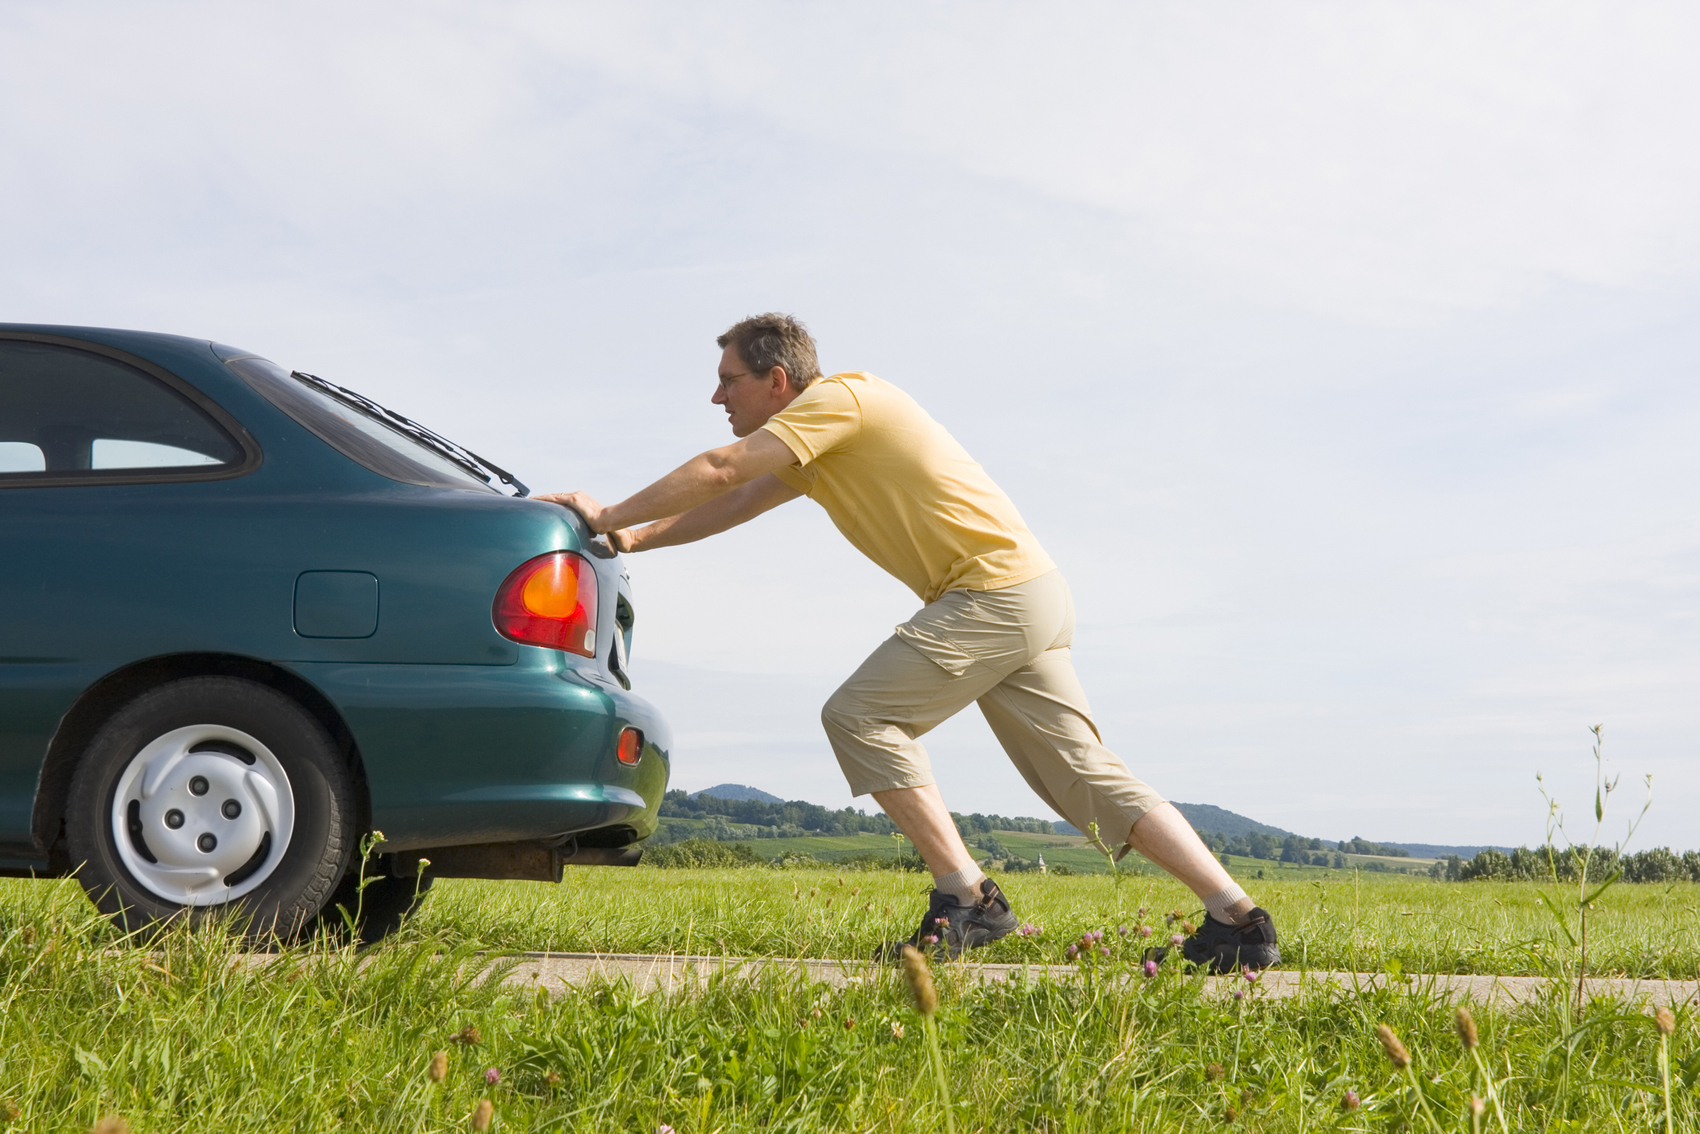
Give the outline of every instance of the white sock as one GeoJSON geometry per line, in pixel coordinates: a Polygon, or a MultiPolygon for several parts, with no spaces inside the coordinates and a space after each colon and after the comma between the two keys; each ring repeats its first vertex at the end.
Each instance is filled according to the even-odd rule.
{"type": "Polygon", "coordinates": [[[987,877],[978,866],[972,866],[947,875],[934,877],[934,885],[937,890],[955,895],[962,905],[972,905],[982,897],[980,885],[987,877]]]}
{"type": "Polygon", "coordinates": [[[1252,904],[1245,891],[1236,883],[1229,886],[1213,894],[1204,896],[1202,900],[1208,915],[1220,922],[1235,926],[1244,925],[1249,919],[1249,914],[1252,904]]]}

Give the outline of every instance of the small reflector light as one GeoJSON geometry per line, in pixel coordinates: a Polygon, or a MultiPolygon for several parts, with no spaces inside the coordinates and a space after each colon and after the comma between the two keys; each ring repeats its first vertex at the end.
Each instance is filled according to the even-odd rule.
{"type": "Polygon", "coordinates": [[[597,588],[595,571],[584,557],[569,551],[554,551],[532,558],[511,573],[498,590],[492,613],[494,625],[505,637],[528,644],[569,651],[588,657],[596,655],[597,588]]]}
{"type": "Polygon", "coordinates": [[[638,763],[642,753],[643,745],[643,733],[637,728],[627,727],[621,731],[617,751],[618,758],[621,763],[634,766],[638,763]]]}

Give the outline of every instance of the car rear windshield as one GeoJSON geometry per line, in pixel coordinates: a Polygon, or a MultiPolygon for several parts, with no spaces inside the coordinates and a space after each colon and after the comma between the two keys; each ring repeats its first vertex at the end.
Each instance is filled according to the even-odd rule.
{"type": "Polygon", "coordinates": [[[276,406],[334,448],[374,472],[394,480],[425,486],[497,491],[489,482],[422,440],[415,439],[355,402],[347,401],[265,359],[247,356],[226,363],[276,406]]]}

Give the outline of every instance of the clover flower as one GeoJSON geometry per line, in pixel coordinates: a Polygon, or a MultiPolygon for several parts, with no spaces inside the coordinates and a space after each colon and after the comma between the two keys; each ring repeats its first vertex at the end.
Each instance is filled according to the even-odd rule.
{"type": "Polygon", "coordinates": [[[1256,983],[1261,979],[1262,971],[1252,969],[1248,966],[1242,966],[1242,977],[1248,983],[1256,983]]]}
{"type": "Polygon", "coordinates": [[[1170,939],[1171,946],[1179,948],[1184,944],[1185,938],[1182,934],[1173,934],[1170,939]]]}
{"type": "Polygon", "coordinates": [[[484,1077],[487,1084],[494,1085],[498,1083],[501,1077],[500,1072],[495,1066],[485,1068],[484,1077]]]}
{"type": "Polygon", "coordinates": [[[1152,927],[1144,925],[1140,925],[1136,927],[1138,935],[1142,938],[1149,938],[1153,933],[1152,927]]]}
{"type": "Polygon", "coordinates": [[[1360,1104],[1360,1098],[1354,1090],[1347,1088],[1342,1097],[1340,1104],[1340,1108],[1344,1111],[1351,1111],[1357,1109],[1360,1104]]]}
{"type": "Polygon", "coordinates": [[[447,1070],[447,1052],[440,1050],[434,1053],[430,1061],[427,1072],[430,1081],[440,1083],[445,1079],[447,1070]]]}
{"type": "Polygon", "coordinates": [[[1159,967],[1157,961],[1153,959],[1146,959],[1143,963],[1142,967],[1147,977],[1153,977],[1157,974],[1159,967]]]}
{"type": "Polygon", "coordinates": [[[1129,931],[1127,925],[1119,925],[1117,928],[1118,935],[1124,938],[1127,936],[1129,931]]]}
{"type": "Polygon", "coordinates": [[[1029,923],[1020,926],[1017,931],[1018,935],[1026,937],[1038,936],[1042,933],[1042,929],[1037,925],[1029,923]]]}
{"type": "Polygon", "coordinates": [[[494,1107],[492,1101],[487,1098],[478,1101],[470,1118],[470,1128],[477,1133],[489,1130],[494,1116],[494,1107]]]}
{"type": "Polygon", "coordinates": [[[1065,951],[1065,955],[1068,960],[1074,960],[1078,954],[1080,948],[1075,944],[1070,944],[1065,951]]]}
{"type": "Polygon", "coordinates": [[[1654,1017],[1657,1030],[1662,1036],[1669,1036],[1675,1033],[1675,1018],[1669,1006],[1661,1006],[1656,1010],[1654,1017]]]}

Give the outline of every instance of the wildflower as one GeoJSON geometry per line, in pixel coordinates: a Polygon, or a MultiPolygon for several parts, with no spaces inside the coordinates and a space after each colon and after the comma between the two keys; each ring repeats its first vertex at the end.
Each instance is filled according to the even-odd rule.
{"type": "Polygon", "coordinates": [[[487,1084],[494,1085],[500,1081],[501,1076],[497,1067],[487,1067],[484,1073],[484,1077],[487,1084]]]}
{"type": "Polygon", "coordinates": [[[1347,1088],[1341,1100],[1340,1107],[1343,1111],[1351,1111],[1357,1109],[1360,1104],[1360,1099],[1354,1090],[1347,1088]]]}
{"type": "Polygon", "coordinates": [[[1143,963],[1142,967],[1145,973],[1149,977],[1153,977],[1157,974],[1159,967],[1157,961],[1153,959],[1146,959],[1143,963]]]}
{"type": "Polygon", "coordinates": [[[445,1079],[447,1070],[447,1052],[440,1050],[434,1053],[430,1060],[427,1073],[430,1081],[440,1083],[445,1079]]]}
{"type": "Polygon", "coordinates": [[[544,1079],[545,1085],[552,1088],[558,1086],[563,1081],[563,1077],[557,1072],[551,1069],[545,1074],[544,1079]]]}
{"type": "Polygon", "coordinates": [[[1150,926],[1139,925],[1136,930],[1141,938],[1149,938],[1154,933],[1150,926]]]}
{"type": "Polygon", "coordinates": [[[1237,1120],[1239,1111],[1231,1105],[1225,1108],[1224,1116],[1226,1122],[1231,1123],[1237,1120]]]}
{"type": "Polygon", "coordinates": [[[890,1029],[893,1037],[899,1039],[903,1038],[905,1030],[903,1024],[893,1020],[890,1024],[890,1029]]]}
{"type": "Polygon", "coordinates": [[[1066,958],[1071,961],[1075,959],[1079,950],[1078,945],[1074,944],[1070,944],[1065,951],[1066,958]]]}
{"type": "Polygon", "coordinates": [[[1119,925],[1117,928],[1118,935],[1124,938],[1127,936],[1129,931],[1127,925],[1119,925]]]}
{"type": "Polygon", "coordinates": [[[675,1134],[674,1128],[668,1124],[663,1123],[658,1125],[656,1134],[675,1134]]]}
{"type": "Polygon", "coordinates": [[[1111,956],[1111,950],[1107,947],[1100,947],[1100,952],[1103,957],[1107,958],[1111,956]]]}
{"type": "Polygon", "coordinates": [[[467,1045],[477,1045],[481,1043],[481,1035],[477,1026],[469,1024],[451,1039],[451,1042],[467,1045]]]}
{"type": "Polygon", "coordinates": [[[927,943],[936,945],[939,941],[939,936],[935,934],[930,934],[922,939],[927,943]]]}
{"type": "Polygon", "coordinates": [[[918,1012],[925,1017],[931,1017],[937,1008],[937,997],[930,970],[924,956],[911,946],[904,945],[902,952],[905,979],[908,983],[918,1012]]]}
{"type": "Polygon", "coordinates": [[[1248,983],[1256,983],[1262,975],[1261,971],[1251,969],[1249,966],[1243,966],[1242,971],[1242,977],[1248,983]]]}
{"type": "Polygon", "coordinates": [[[1147,911],[1146,907],[1140,907],[1137,912],[1137,916],[1142,920],[1147,915],[1147,911]]]}
{"type": "Polygon", "coordinates": [[[1664,1036],[1669,1036],[1675,1033],[1675,1018],[1669,1006],[1660,1006],[1654,1014],[1655,1025],[1659,1033],[1664,1036]]]}
{"type": "Polygon", "coordinates": [[[1461,1005],[1456,1011],[1455,1022],[1456,1029],[1463,1045],[1466,1050],[1474,1050],[1479,1044],[1478,1032],[1473,1018],[1466,1007],[1461,1005]]]}
{"type": "Polygon", "coordinates": [[[945,928],[950,924],[948,916],[941,916],[935,920],[935,923],[938,927],[945,928]]]}
{"type": "Polygon", "coordinates": [[[1233,993],[1233,998],[1237,1000],[1243,1000],[1245,997],[1245,993],[1243,989],[1235,989],[1233,993]]]}
{"type": "Polygon", "coordinates": [[[848,1031],[854,1029],[856,1025],[856,1020],[852,1017],[847,1017],[843,1022],[844,1029],[848,1031]]]}
{"type": "Polygon", "coordinates": [[[489,1130],[494,1116],[494,1107],[492,1101],[487,1098],[479,1100],[470,1117],[470,1129],[476,1132],[481,1132],[489,1130]]]}
{"type": "Polygon", "coordinates": [[[1185,937],[1181,934],[1172,934],[1170,940],[1171,946],[1178,948],[1184,945],[1185,937]]]}
{"type": "Polygon", "coordinates": [[[1038,936],[1043,930],[1035,924],[1027,923],[1019,927],[1017,931],[1018,935],[1026,937],[1038,936]]]}
{"type": "Polygon", "coordinates": [[[1225,1075],[1225,1070],[1221,1064],[1217,1063],[1211,1063],[1206,1066],[1205,1071],[1207,1079],[1212,1080],[1217,1080],[1222,1079],[1225,1075]]]}
{"type": "Polygon", "coordinates": [[[127,1122],[119,1115],[108,1115],[97,1121],[91,1129],[91,1134],[129,1134],[129,1128],[127,1122]]]}
{"type": "Polygon", "coordinates": [[[1196,927],[1191,921],[1183,921],[1181,922],[1183,932],[1190,935],[1196,932],[1196,927]]]}
{"type": "Polygon", "coordinates": [[[1396,1069],[1404,1069],[1409,1066],[1411,1059],[1409,1051],[1389,1026],[1384,1023],[1377,1025],[1376,1033],[1385,1050],[1390,1061],[1396,1069]]]}

